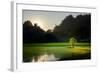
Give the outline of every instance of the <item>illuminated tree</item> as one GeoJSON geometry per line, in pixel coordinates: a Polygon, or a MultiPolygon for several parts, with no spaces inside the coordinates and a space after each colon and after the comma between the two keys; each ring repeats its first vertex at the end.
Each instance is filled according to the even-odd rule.
{"type": "Polygon", "coordinates": [[[71,48],[74,48],[75,47],[75,43],[78,41],[73,37],[71,37],[69,41],[71,48]]]}

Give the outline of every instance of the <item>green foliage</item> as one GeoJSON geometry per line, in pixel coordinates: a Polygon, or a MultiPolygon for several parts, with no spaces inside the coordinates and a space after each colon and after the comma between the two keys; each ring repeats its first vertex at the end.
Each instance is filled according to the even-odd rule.
{"type": "Polygon", "coordinates": [[[71,37],[69,41],[69,42],[71,46],[71,48],[74,48],[75,47],[75,43],[78,41],[73,37],[71,37]]]}

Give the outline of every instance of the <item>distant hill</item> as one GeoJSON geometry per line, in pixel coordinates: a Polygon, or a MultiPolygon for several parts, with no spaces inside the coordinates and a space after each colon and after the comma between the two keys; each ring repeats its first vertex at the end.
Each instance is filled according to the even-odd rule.
{"type": "Polygon", "coordinates": [[[39,43],[52,42],[57,42],[57,38],[51,33],[50,32],[46,32],[42,29],[41,29],[36,22],[33,27],[33,25],[32,25],[31,21],[25,21],[23,25],[23,43],[39,43]]]}
{"type": "Polygon", "coordinates": [[[71,15],[68,16],[64,19],[62,21],[60,24],[61,25],[55,26],[54,30],[52,30],[48,29],[48,31],[44,31],[43,29],[39,27],[37,23],[36,23],[33,25],[29,20],[24,22],[23,27],[23,43],[41,43],[56,42],[63,42],[69,40],[69,38],[73,37],[77,39],[78,41],[85,42],[90,42],[91,40],[91,15],[89,14],[85,15],[79,15],[76,17],[74,17],[71,15]]]}
{"type": "Polygon", "coordinates": [[[71,15],[67,16],[61,23],[60,25],[55,27],[53,32],[57,37],[63,41],[65,41],[69,39],[70,37],[74,37],[79,40],[84,42],[85,41],[90,42],[91,38],[91,15],[89,14],[85,15],[79,15],[76,17],[75,18],[71,15]]]}

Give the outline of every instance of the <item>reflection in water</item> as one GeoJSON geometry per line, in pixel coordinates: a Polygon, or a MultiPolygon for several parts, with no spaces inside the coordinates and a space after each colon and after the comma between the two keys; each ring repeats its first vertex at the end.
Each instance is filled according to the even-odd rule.
{"type": "Polygon", "coordinates": [[[52,61],[56,61],[60,59],[58,58],[56,58],[54,54],[49,54],[51,55],[45,54],[43,55],[42,55],[35,57],[32,58],[32,62],[39,62],[52,61]]]}

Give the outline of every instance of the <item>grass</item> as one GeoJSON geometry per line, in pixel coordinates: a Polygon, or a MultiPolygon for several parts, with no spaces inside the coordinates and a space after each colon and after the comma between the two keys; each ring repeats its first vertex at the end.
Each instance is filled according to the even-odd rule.
{"type": "Polygon", "coordinates": [[[35,44],[23,44],[23,61],[26,62],[30,62],[32,58],[32,57],[44,54],[46,53],[47,54],[53,54],[57,57],[60,57],[61,62],[63,60],[71,60],[86,59],[90,59],[91,58],[91,54],[90,43],[76,43],[74,48],[70,48],[70,44],[68,43],[37,43],[39,44],[33,43],[35,44]]]}

